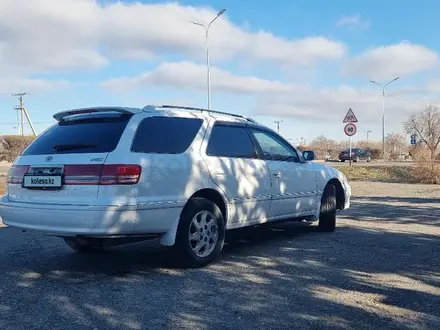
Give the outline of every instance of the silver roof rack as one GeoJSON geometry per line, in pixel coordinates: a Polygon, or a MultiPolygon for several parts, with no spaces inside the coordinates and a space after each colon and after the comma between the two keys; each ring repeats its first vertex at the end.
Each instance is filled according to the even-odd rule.
{"type": "Polygon", "coordinates": [[[180,109],[194,111],[206,112],[216,114],[220,114],[234,117],[239,118],[245,120],[249,122],[255,123],[256,122],[252,119],[248,117],[241,115],[225,112],[213,110],[210,110],[202,108],[184,106],[172,105],[148,105],[143,108],[144,111],[153,111],[159,108],[160,109],[180,109]]]}

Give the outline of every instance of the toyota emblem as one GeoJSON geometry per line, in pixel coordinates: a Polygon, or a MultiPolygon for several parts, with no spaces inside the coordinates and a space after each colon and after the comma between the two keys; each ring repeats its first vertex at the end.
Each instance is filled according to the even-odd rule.
{"type": "Polygon", "coordinates": [[[45,160],[45,162],[50,162],[54,159],[53,158],[52,156],[48,156],[45,160]]]}

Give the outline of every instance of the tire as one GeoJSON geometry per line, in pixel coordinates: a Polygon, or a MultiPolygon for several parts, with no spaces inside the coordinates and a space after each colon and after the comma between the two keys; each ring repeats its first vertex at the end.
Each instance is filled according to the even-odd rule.
{"type": "Polygon", "coordinates": [[[64,240],[67,245],[73,250],[76,252],[81,253],[95,253],[104,250],[104,246],[100,245],[99,241],[92,241],[88,239],[84,238],[65,237],[64,240]]]}
{"type": "Polygon", "coordinates": [[[318,227],[320,231],[327,232],[334,232],[336,225],[336,206],[337,208],[336,199],[336,190],[335,186],[331,184],[327,184],[324,190],[321,201],[321,205],[319,219],[318,227]]]}
{"type": "Polygon", "coordinates": [[[223,248],[225,237],[225,223],[224,218],[218,206],[210,200],[203,198],[191,198],[182,212],[179,223],[176,236],[176,243],[174,246],[175,255],[182,261],[185,267],[202,267],[216,260],[220,255],[223,248]],[[202,228],[198,227],[202,223],[202,228]],[[191,235],[193,239],[190,239],[191,235]]]}
{"type": "Polygon", "coordinates": [[[341,162],[345,162],[345,160],[341,160],[341,162]]]}
{"type": "Polygon", "coordinates": [[[371,160],[372,160],[370,156],[367,158],[367,162],[371,162],[371,160]]]}
{"type": "Polygon", "coordinates": [[[354,161],[355,162],[359,162],[360,159],[359,156],[357,156],[354,161]]]}

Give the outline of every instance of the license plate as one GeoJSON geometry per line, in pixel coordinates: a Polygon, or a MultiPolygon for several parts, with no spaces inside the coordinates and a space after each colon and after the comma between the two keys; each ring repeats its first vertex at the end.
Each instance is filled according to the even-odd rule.
{"type": "Polygon", "coordinates": [[[62,177],[60,176],[50,176],[44,175],[46,176],[25,176],[24,178],[23,187],[26,188],[41,188],[39,189],[46,188],[61,188],[62,184],[62,177]]]}

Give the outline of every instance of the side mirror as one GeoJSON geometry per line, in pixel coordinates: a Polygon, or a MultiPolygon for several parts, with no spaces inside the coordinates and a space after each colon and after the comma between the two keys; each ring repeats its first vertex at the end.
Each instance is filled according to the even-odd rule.
{"type": "Polygon", "coordinates": [[[303,151],[303,157],[305,161],[312,161],[316,159],[316,156],[314,151],[303,151]]]}

